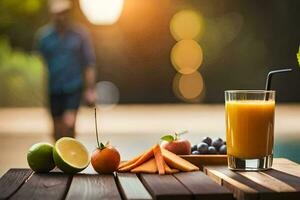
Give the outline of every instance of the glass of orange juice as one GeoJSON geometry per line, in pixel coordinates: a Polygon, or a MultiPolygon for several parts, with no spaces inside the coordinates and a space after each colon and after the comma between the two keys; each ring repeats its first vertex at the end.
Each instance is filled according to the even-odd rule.
{"type": "Polygon", "coordinates": [[[275,98],[275,91],[263,90],[229,90],[225,92],[225,102],[226,124],[227,151],[228,159],[228,167],[233,170],[239,170],[252,171],[265,170],[271,168],[273,159],[274,129],[275,98]]]}

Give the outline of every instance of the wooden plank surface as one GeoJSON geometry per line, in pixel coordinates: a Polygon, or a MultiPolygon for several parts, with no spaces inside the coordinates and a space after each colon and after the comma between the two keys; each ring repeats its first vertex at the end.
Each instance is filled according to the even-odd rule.
{"type": "Polygon", "coordinates": [[[195,198],[201,200],[201,199],[212,200],[233,200],[233,194],[223,187],[214,182],[202,172],[192,172],[188,173],[182,173],[174,174],[175,177],[193,194],[195,198]]]}
{"type": "Polygon", "coordinates": [[[68,189],[71,178],[71,176],[63,173],[53,172],[49,173],[34,173],[30,179],[21,186],[21,187],[10,199],[14,200],[17,199],[23,200],[26,199],[32,199],[55,200],[60,200],[64,198],[68,189]]]}
{"type": "Polygon", "coordinates": [[[154,199],[161,200],[189,200],[193,199],[192,193],[185,188],[173,175],[167,175],[147,174],[141,174],[140,176],[141,180],[154,199]]]}
{"type": "Polygon", "coordinates": [[[143,185],[139,179],[136,174],[130,173],[117,173],[117,179],[119,187],[120,192],[122,193],[122,197],[126,200],[151,200],[152,198],[148,191],[146,189],[143,185]]]}
{"type": "Polygon", "coordinates": [[[244,199],[250,199],[248,200],[257,199],[280,199],[279,194],[272,190],[257,183],[256,182],[245,177],[240,174],[228,169],[228,167],[226,166],[205,166],[204,169],[205,173],[214,180],[218,183],[224,186],[234,193],[235,198],[239,199],[237,200],[244,199]]]}
{"type": "MultiPolygon", "coordinates": [[[[297,176],[292,175],[276,170],[270,170],[263,172],[266,174],[277,180],[282,182],[286,184],[290,187],[291,187],[291,192],[287,191],[288,190],[283,190],[283,188],[278,188],[282,191],[281,192],[282,199],[287,199],[292,200],[290,199],[295,199],[299,200],[300,198],[300,178],[297,176]]],[[[276,187],[278,187],[277,185],[276,187]]]]}
{"type": "Polygon", "coordinates": [[[300,199],[300,165],[289,160],[285,159],[274,159],[273,169],[264,171],[256,172],[245,172],[237,171],[235,172],[228,169],[227,166],[206,166],[204,167],[206,174],[218,183],[226,187],[234,192],[235,196],[239,199],[258,199],[256,198],[265,199],[288,199],[290,200],[295,199],[300,199]]]}
{"type": "Polygon", "coordinates": [[[76,200],[89,199],[94,200],[98,199],[105,200],[121,200],[121,197],[118,190],[113,174],[109,175],[87,174],[78,174],[74,175],[68,192],[66,198],[68,200],[76,200]]]}
{"type": "MultiPolygon", "coordinates": [[[[245,177],[254,182],[258,183],[258,184],[275,192],[294,192],[297,190],[286,183],[286,182],[279,180],[264,172],[236,172],[239,174],[245,177]]],[[[274,170],[272,170],[268,172],[272,172],[274,170]]]]}
{"type": "Polygon", "coordinates": [[[1,177],[0,182],[0,199],[6,199],[9,197],[21,187],[24,182],[28,179],[33,172],[29,169],[10,169],[1,177]]]}
{"type": "Polygon", "coordinates": [[[139,175],[128,173],[119,173],[115,176],[111,175],[85,174],[77,174],[73,176],[59,172],[43,173],[38,174],[34,173],[29,169],[10,169],[0,180],[0,199],[54,199],[108,199],[115,200],[127,199],[131,200],[142,199],[174,200],[178,199],[182,200],[193,199],[218,199],[232,200],[232,193],[239,200],[246,199],[252,200],[256,199],[263,200],[270,199],[275,200],[279,199],[284,200],[300,200],[300,165],[286,159],[274,159],[274,169],[260,172],[245,172],[229,170],[226,165],[220,166],[204,166],[204,170],[208,177],[201,172],[180,173],[172,175],[144,174],[139,175]],[[228,192],[225,188],[232,192],[228,192]],[[223,186],[218,186],[217,183],[223,186]]]}
{"type": "Polygon", "coordinates": [[[299,177],[300,179],[300,165],[290,160],[283,158],[276,158],[275,160],[274,158],[273,166],[272,168],[279,171],[295,176],[299,177]]]}

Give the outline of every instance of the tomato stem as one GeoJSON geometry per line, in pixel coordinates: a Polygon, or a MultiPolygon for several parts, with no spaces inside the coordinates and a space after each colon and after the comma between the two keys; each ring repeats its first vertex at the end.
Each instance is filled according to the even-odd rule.
{"type": "Polygon", "coordinates": [[[95,122],[96,136],[98,148],[100,148],[101,149],[99,141],[98,131],[97,124],[97,108],[95,107],[94,111],[95,109],[95,122]]]}
{"type": "Polygon", "coordinates": [[[175,140],[179,139],[180,136],[189,132],[186,130],[183,131],[178,133],[175,132],[175,140]]]}

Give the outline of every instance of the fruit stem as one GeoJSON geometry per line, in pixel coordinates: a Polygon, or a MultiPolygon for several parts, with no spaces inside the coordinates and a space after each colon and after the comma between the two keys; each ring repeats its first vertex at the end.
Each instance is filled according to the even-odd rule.
{"type": "Polygon", "coordinates": [[[176,140],[182,135],[188,133],[188,131],[186,130],[183,131],[178,133],[175,132],[175,140],[176,140]]]}
{"type": "Polygon", "coordinates": [[[94,111],[95,109],[95,122],[96,136],[98,148],[102,148],[100,146],[98,133],[97,122],[97,108],[95,107],[94,111]]]}

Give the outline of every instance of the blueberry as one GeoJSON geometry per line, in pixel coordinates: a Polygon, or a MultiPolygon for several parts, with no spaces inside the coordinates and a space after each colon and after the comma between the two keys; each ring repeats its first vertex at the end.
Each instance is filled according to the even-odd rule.
{"type": "Polygon", "coordinates": [[[217,138],[212,141],[212,146],[213,146],[217,149],[219,149],[223,144],[223,140],[221,138],[217,138]]]}
{"type": "Polygon", "coordinates": [[[192,155],[199,155],[200,153],[196,150],[197,151],[192,151],[192,155]]]}
{"type": "Polygon", "coordinates": [[[217,154],[217,151],[215,147],[213,146],[209,146],[208,149],[208,154],[217,154]]]}
{"type": "Polygon", "coordinates": [[[227,154],[227,149],[226,145],[222,145],[219,149],[219,153],[221,154],[225,154],[223,155],[227,154]]]}
{"type": "Polygon", "coordinates": [[[195,144],[196,145],[192,145],[191,149],[192,153],[193,151],[197,151],[197,145],[195,144]]]}
{"type": "Polygon", "coordinates": [[[202,141],[203,142],[209,145],[210,146],[212,142],[212,139],[209,137],[204,137],[202,141]]]}
{"type": "Polygon", "coordinates": [[[197,151],[201,154],[206,154],[208,150],[208,145],[206,143],[202,142],[200,142],[197,146],[197,151]]]}

